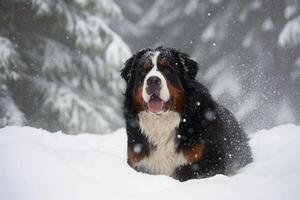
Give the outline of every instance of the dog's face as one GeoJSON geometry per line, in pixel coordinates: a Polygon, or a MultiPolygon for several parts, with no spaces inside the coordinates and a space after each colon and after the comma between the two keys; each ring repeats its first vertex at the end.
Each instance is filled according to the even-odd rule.
{"type": "Polygon", "coordinates": [[[127,60],[125,67],[122,71],[122,76],[125,80],[127,84],[127,91],[132,98],[135,108],[137,112],[145,111],[154,114],[160,114],[169,110],[180,112],[182,110],[185,97],[185,88],[189,80],[194,79],[198,69],[197,63],[189,58],[188,56],[174,49],[160,47],[155,49],[144,49],[140,51],[127,60]]]}

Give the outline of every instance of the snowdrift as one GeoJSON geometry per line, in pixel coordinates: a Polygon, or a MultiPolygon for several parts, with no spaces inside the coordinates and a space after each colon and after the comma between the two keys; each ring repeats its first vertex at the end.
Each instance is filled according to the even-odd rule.
{"type": "Polygon", "coordinates": [[[252,135],[251,144],[254,156],[254,162],[242,169],[237,175],[230,177],[219,175],[205,179],[193,180],[182,183],[165,176],[155,176],[138,173],[129,167],[126,163],[126,137],[125,130],[121,129],[110,135],[101,135],[83,134],[76,136],[65,135],[60,132],[52,133],[42,130],[29,127],[6,127],[0,130],[0,200],[55,200],[130,199],[216,199],[243,200],[247,199],[256,200],[261,199],[284,200],[299,199],[300,192],[299,188],[300,184],[300,126],[290,125],[284,125],[268,130],[262,130],[252,135]]]}

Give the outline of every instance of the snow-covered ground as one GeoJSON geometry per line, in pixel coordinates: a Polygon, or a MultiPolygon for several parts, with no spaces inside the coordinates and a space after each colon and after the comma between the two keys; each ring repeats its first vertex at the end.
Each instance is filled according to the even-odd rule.
{"type": "Polygon", "coordinates": [[[83,134],[76,136],[67,135],[60,133],[50,133],[44,130],[27,127],[7,127],[0,130],[0,200],[69,200],[134,199],[218,199],[243,200],[248,199],[255,200],[262,199],[283,200],[300,199],[300,126],[290,125],[284,125],[268,130],[263,130],[251,135],[251,142],[255,161],[241,170],[237,175],[230,177],[220,175],[210,178],[198,180],[193,180],[182,183],[165,176],[152,176],[136,172],[126,164],[126,139],[125,130],[121,129],[112,134],[103,136],[99,135],[83,134]]]}

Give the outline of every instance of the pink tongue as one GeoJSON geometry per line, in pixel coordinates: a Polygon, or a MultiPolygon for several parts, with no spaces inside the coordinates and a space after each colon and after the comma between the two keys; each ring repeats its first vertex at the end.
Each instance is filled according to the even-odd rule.
{"type": "Polygon", "coordinates": [[[164,104],[164,102],[162,100],[158,99],[152,99],[147,103],[148,109],[148,111],[153,113],[157,113],[163,110],[164,104]]]}

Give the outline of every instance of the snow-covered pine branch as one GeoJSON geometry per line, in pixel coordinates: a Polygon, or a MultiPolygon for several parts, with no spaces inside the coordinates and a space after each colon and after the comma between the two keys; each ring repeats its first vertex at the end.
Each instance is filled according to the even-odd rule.
{"type": "Polygon", "coordinates": [[[7,125],[23,125],[25,119],[23,114],[16,105],[14,101],[10,96],[8,90],[8,83],[15,81],[20,77],[20,73],[24,65],[20,59],[20,57],[17,53],[13,44],[10,40],[0,35],[0,127],[7,125]]]}
{"type": "Polygon", "coordinates": [[[284,47],[295,47],[300,45],[300,14],[299,16],[287,22],[283,29],[279,35],[278,42],[279,46],[284,47]]]}
{"type": "MultiPolygon", "coordinates": [[[[2,0],[0,4],[3,8],[5,19],[0,30],[0,36],[2,32],[11,46],[16,46],[20,60],[28,67],[18,75],[20,78],[11,82],[5,94],[11,94],[11,98],[16,102],[16,107],[25,112],[26,119],[28,124],[53,130],[61,129],[69,133],[85,132],[86,131],[104,133],[116,128],[121,125],[121,118],[119,114],[122,83],[119,77],[120,66],[130,54],[129,48],[117,34],[108,26],[109,20],[122,18],[122,13],[119,7],[111,0],[109,4],[103,0],[77,0],[73,1],[61,0],[31,0],[26,2],[19,0],[14,1],[2,0]]],[[[12,73],[7,73],[1,80],[12,75],[12,73]]],[[[8,64],[3,64],[4,68],[8,68],[8,64]]]]}

